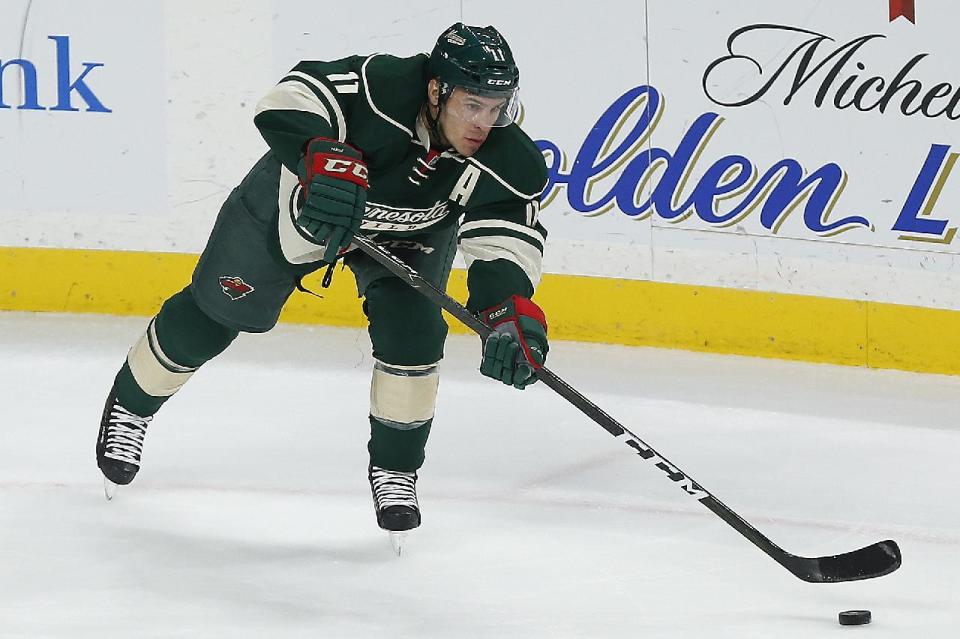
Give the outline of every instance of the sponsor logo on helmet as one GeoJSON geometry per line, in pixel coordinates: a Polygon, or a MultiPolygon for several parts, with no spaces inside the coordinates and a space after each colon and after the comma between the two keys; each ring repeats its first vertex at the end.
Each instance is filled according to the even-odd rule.
{"type": "Polygon", "coordinates": [[[218,280],[222,290],[233,302],[244,297],[255,290],[254,287],[245,282],[241,277],[233,276],[220,276],[218,280]]]}
{"type": "Polygon", "coordinates": [[[446,40],[448,43],[453,44],[459,46],[463,46],[467,41],[461,36],[455,33],[451,33],[447,35],[446,40]]]}
{"type": "Polygon", "coordinates": [[[508,86],[512,84],[512,80],[496,79],[488,79],[486,82],[487,84],[497,86],[508,86]]]}

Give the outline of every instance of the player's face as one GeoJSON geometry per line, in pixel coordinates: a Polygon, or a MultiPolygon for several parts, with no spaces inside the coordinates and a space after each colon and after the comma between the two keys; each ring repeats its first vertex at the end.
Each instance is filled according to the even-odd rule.
{"type": "Polygon", "coordinates": [[[482,96],[469,92],[457,86],[448,98],[446,108],[458,118],[468,123],[477,125],[487,129],[498,125],[507,102],[506,98],[482,96]]]}
{"type": "Polygon", "coordinates": [[[505,99],[478,96],[456,87],[440,110],[439,119],[440,130],[451,146],[461,155],[470,156],[477,152],[485,141],[492,127],[500,116],[506,101],[505,99]]]}

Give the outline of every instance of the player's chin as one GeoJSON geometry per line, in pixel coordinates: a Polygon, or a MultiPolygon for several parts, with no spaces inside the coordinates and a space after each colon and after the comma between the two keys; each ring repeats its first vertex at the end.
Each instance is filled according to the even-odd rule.
{"type": "Polygon", "coordinates": [[[483,144],[487,140],[487,136],[483,135],[465,135],[460,138],[460,142],[457,146],[462,147],[456,150],[462,155],[470,156],[477,152],[483,144]]]}
{"type": "Polygon", "coordinates": [[[483,144],[486,138],[479,138],[465,137],[461,140],[460,147],[457,149],[460,154],[468,157],[476,153],[483,144]]]}

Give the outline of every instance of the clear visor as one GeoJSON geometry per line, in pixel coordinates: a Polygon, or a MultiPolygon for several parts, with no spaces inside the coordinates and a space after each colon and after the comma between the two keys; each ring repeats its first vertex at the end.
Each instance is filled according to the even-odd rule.
{"type": "Polygon", "coordinates": [[[456,86],[445,103],[444,108],[453,116],[468,123],[487,128],[508,126],[516,121],[520,108],[519,91],[516,87],[509,91],[485,91],[456,86]]]}

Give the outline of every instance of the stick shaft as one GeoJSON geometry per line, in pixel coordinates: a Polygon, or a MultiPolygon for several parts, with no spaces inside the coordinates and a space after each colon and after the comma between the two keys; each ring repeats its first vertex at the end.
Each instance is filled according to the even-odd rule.
{"type": "MultiPolygon", "coordinates": [[[[800,579],[811,582],[845,581],[870,578],[887,574],[900,566],[899,550],[894,542],[888,540],[853,552],[835,556],[816,558],[799,557],[785,551],[624,426],[546,367],[537,369],[538,379],[615,437],[620,438],[641,457],[661,470],[686,493],[694,498],[770,557],[800,579]]],[[[370,239],[362,236],[357,236],[352,240],[362,251],[475,332],[484,341],[493,331],[462,305],[370,239]]]]}

